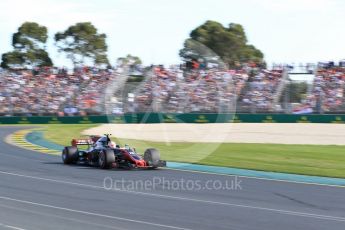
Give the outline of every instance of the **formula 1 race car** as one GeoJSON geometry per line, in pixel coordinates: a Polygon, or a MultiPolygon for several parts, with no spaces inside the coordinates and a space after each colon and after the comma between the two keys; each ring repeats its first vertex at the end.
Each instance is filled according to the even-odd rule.
{"type": "Polygon", "coordinates": [[[99,167],[103,169],[118,168],[123,168],[127,169],[140,168],[155,169],[159,167],[166,167],[166,161],[160,160],[160,154],[158,150],[153,148],[150,148],[145,151],[143,156],[141,156],[136,152],[135,148],[132,148],[127,145],[124,147],[117,146],[110,138],[108,133],[103,136],[91,136],[87,139],[73,139],[70,146],[65,147],[62,152],[62,160],[64,164],[73,164],[82,163],[93,166],[99,167]],[[77,146],[83,145],[87,146],[86,150],[79,150],[77,146]]]}

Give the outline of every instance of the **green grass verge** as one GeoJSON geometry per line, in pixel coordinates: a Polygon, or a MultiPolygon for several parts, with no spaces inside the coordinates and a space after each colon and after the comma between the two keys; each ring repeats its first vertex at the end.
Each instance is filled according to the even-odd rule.
{"type": "MultiPolygon", "coordinates": [[[[139,152],[143,152],[147,147],[153,147],[159,149],[163,158],[170,161],[188,162],[202,164],[250,169],[276,172],[280,172],[300,174],[322,176],[345,178],[345,146],[326,145],[295,145],[273,144],[253,144],[231,143],[170,143],[143,141],[136,140],[116,139],[116,142],[122,144],[127,143],[135,147],[139,152]]],[[[54,142],[61,145],[68,145],[73,137],[78,137],[83,130],[96,126],[97,125],[41,125],[45,127],[45,137],[54,142]]]]}
{"type": "Polygon", "coordinates": [[[53,142],[63,146],[70,145],[72,139],[75,138],[81,137],[81,133],[85,130],[94,127],[99,126],[96,124],[54,124],[50,125],[43,125],[44,129],[44,137],[49,140],[53,142]]]}

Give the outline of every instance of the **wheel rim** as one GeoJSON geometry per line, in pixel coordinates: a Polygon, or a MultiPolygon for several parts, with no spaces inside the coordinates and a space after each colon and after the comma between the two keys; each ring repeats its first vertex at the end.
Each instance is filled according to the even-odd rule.
{"type": "Polygon", "coordinates": [[[104,164],[105,160],[105,156],[103,152],[102,151],[99,155],[99,165],[102,167],[104,164]]]}

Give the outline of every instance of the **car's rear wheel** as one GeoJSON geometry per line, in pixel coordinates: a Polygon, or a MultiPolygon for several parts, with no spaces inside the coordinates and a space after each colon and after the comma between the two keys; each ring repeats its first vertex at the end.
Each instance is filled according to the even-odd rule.
{"type": "Polygon", "coordinates": [[[148,148],[144,153],[144,159],[148,164],[151,168],[155,168],[159,167],[160,158],[160,154],[158,150],[154,148],[148,148]]]}
{"type": "Polygon", "coordinates": [[[78,160],[78,149],[75,147],[71,146],[69,147],[65,147],[62,152],[62,160],[64,164],[76,164],[78,160]]]}
{"type": "Polygon", "coordinates": [[[98,158],[99,167],[102,169],[110,169],[115,161],[115,155],[113,150],[109,149],[104,149],[106,150],[102,150],[99,154],[99,160],[98,158]]]}

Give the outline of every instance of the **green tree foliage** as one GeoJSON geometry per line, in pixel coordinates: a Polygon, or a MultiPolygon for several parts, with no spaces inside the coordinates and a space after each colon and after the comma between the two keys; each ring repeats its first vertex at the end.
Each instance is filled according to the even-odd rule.
{"type": "Polygon", "coordinates": [[[107,52],[106,35],[98,33],[96,27],[89,22],[81,22],[67,28],[67,30],[63,32],[59,32],[55,34],[55,40],[60,52],[65,52],[67,57],[72,61],[74,65],[81,64],[85,64],[89,62],[92,64],[104,65],[108,65],[109,63],[106,52],[107,52]]]}
{"type": "Polygon", "coordinates": [[[7,68],[19,66],[23,65],[24,62],[25,64],[24,56],[18,51],[11,51],[13,52],[9,52],[2,54],[2,58],[1,67],[3,68],[7,68]]]}
{"type": "MultiPolygon", "coordinates": [[[[252,45],[248,44],[247,38],[243,27],[239,24],[230,23],[228,27],[225,27],[221,24],[217,22],[213,21],[207,21],[202,25],[193,30],[190,34],[190,38],[185,41],[183,49],[180,50],[180,55],[183,59],[188,60],[194,59],[197,57],[203,56],[207,59],[213,59],[216,57],[210,57],[204,56],[205,54],[200,53],[200,49],[196,49],[195,42],[200,43],[210,49],[222,59],[226,63],[231,66],[233,66],[237,63],[253,62],[258,63],[262,63],[264,57],[263,53],[252,45]],[[194,43],[191,41],[195,41],[194,43]]],[[[203,53],[205,53],[203,48],[203,53]]]]}
{"type": "Polygon", "coordinates": [[[286,90],[288,90],[288,93],[290,98],[290,102],[295,103],[300,103],[302,100],[303,98],[304,100],[307,93],[308,85],[306,82],[290,82],[286,90]]]}
{"type": "Polygon", "coordinates": [[[140,58],[136,56],[133,56],[129,54],[125,57],[121,57],[117,59],[117,63],[120,65],[135,65],[142,64],[142,62],[140,58]]]}
{"type": "Polygon", "coordinates": [[[307,82],[291,81],[290,82],[286,84],[286,86],[283,91],[280,98],[280,102],[283,103],[301,103],[307,97],[308,93],[308,84],[307,82]]]}
{"type": "Polygon", "coordinates": [[[45,50],[45,45],[48,37],[47,32],[47,28],[38,24],[34,22],[25,22],[18,28],[18,32],[14,33],[12,37],[12,46],[14,47],[14,51],[9,52],[2,54],[2,60],[1,67],[6,68],[20,67],[23,68],[27,67],[44,66],[52,66],[53,64],[48,54],[45,50]]]}

